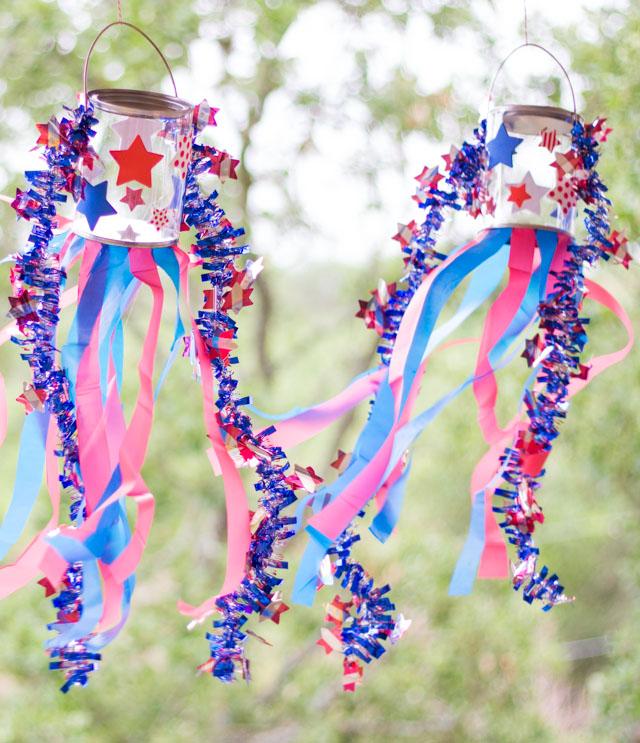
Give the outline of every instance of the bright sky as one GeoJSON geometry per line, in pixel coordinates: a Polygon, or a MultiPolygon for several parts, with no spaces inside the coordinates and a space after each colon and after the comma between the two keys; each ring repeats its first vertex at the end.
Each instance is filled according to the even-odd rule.
{"type": "MultiPolygon", "coordinates": [[[[383,133],[368,152],[368,159],[377,172],[378,204],[372,209],[367,188],[357,173],[345,169],[345,163],[362,149],[365,119],[362,105],[357,100],[349,101],[339,128],[329,123],[314,127],[313,148],[301,155],[296,150],[309,131],[304,116],[297,115],[285,93],[269,100],[262,124],[257,128],[247,160],[258,181],[251,194],[253,245],[256,252],[267,255],[269,261],[289,267],[310,260],[337,260],[353,263],[367,263],[374,253],[393,254],[397,245],[389,240],[398,221],[406,221],[420,214],[410,199],[414,186],[413,177],[425,163],[434,164],[451,143],[435,143],[416,133],[401,143],[401,159],[388,160],[398,143],[386,141],[383,133]],[[287,168],[286,189],[301,202],[304,219],[312,229],[281,228],[288,209],[282,192],[269,178],[275,166],[287,168]]],[[[329,102],[347,84],[355,64],[352,46],[364,46],[369,49],[369,72],[372,82],[384,86],[398,62],[418,78],[417,96],[432,93],[453,81],[458,96],[482,109],[485,103],[487,66],[472,33],[462,29],[454,44],[436,38],[424,13],[413,16],[405,34],[393,31],[379,19],[374,18],[357,34],[334,3],[320,2],[302,14],[283,41],[282,54],[294,61],[291,88],[318,87],[329,102]]],[[[592,31],[586,21],[586,11],[601,8],[604,0],[528,0],[531,40],[551,44],[554,52],[567,67],[568,55],[549,40],[548,28],[582,22],[582,32],[587,38],[592,31]]],[[[494,11],[488,13],[486,4],[478,2],[481,20],[494,31],[498,52],[504,55],[522,41],[522,4],[517,0],[496,0],[494,11]]],[[[215,88],[221,63],[210,43],[202,41],[194,45],[190,70],[180,77],[180,88],[195,100],[202,91],[215,88]]],[[[232,94],[212,98],[222,109],[215,141],[223,148],[238,150],[238,134],[244,115],[242,103],[232,94]]],[[[558,73],[542,53],[527,50],[514,58],[508,67],[516,78],[533,68],[537,74],[558,73]]],[[[240,77],[251,75],[255,58],[247,33],[246,48],[232,60],[234,74],[240,77]]],[[[624,7],[625,0],[605,4],[624,7]]],[[[570,99],[566,90],[564,101],[568,107],[570,99]]]]}
{"type": "MultiPolygon", "coordinates": [[[[410,199],[414,186],[413,176],[426,164],[435,164],[454,141],[435,143],[416,132],[402,142],[390,141],[383,131],[368,143],[362,133],[366,130],[366,107],[355,98],[313,127],[312,146],[299,155],[298,148],[309,136],[309,119],[292,105],[291,98],[299,89],[319,88],[329,109],[341,100],[355,66],[354,46],[367,49],[371,83],[381,86],[388,82],[392,70],[400,64],[419,81],[416,98],[435,91],[453,81],[457,96],[482,110],[486,97],[487,64],[472,33],[462,28],[453,42],[435,38],[427,15],[415,13],[404,34],[389,28],[382,16],[372,17],[362,29],[354,29],[338,4],[324,0],[304,11],[285,37],[280,54],[292,61],[288,89],[269,98],[262,121],[255,132],[246,160],[257,181],[250,195],[253,249],[278,265],[291,266],[310,260],[367,263],[375,253],[394,254],[397,245],[390,240],[397,223],[421,216],[410,199]],[[355,159],[376,172],[376,193],[372,195],[357,168],[346,166],[355,159]],[[287,219],[290,211],[287,198],[295,199],[301,204],[302,218],[311,228],[294,227],[287,219]],[[272,179],[276,171],[284,171],[284,190],[272,179]]],[[[234,88],[220,90],[222,57],[213,33],[193,44],[188,67],[175,71],[181,96],[195,103],[205,97],[222,110],[212,143],[237,155],[246,113],[244,100],[234,88]]],[[[628,0],[528,0],[531,41],[553,44],[548,38],[548,28],[581,22],[581,32],[588,37],[591,32],[585,11],[605,6],[625,6],[628,0]]],[[[492,12],[487,2],[475,1],[476,13],[496,37],[498,53],[505,54],[522,41],[522,3],[518,0],[495,0],[492,12]]],[[[230,70],[240,83],[252,75],[258,53],[252,46],[250,19],[231,9],[226,25],[234,29],[237,51],[230,60],[230,70]]],[[[543,55],[526,51],[508,66],[516,78],[533,69],[540,75],[554,70],[543,55]]],[[[233,218],[234,183],[226,182],[223,192],[233,218]]],[[[554,45],[552,50],[568,66],[568,56],[554,45]]],[[[119,77],[123,70],[112,67],[113,78],[119,77]]],[[[31,134],[21,151],[28,152],[31,134]]],[[[57,0],[71,5],[79,0],[57,0]]]]}

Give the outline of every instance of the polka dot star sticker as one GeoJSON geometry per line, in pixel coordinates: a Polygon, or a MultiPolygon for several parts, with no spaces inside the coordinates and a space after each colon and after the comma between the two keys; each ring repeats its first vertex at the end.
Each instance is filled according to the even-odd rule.
{"type": "Polygon", "coordinates": [[[577,205],[577,194],[573,183],[570,178],[565,178],[559,182],[555,188],[549,192],[549,197],[558,203],[564,215],[567,215],[571,209],[577,205]]]}
{"type": "Polygon", "coordinates": [[[502,124],[495,138],[487,144],[487,148],[489,155],[489,170],[500,164],[504,164],[511,167],[513,163],[513,156],[518,146],[524,139],[515,137],[509,135],[504,124],[502,124]]]}
{"type": "Polygon", "coordinates": [[[151,187],[152,183],[152,178],[151,171],[164,156],[161,154],[151,152],[146,149],[140,135],[137,135],[128,149],[120,150],[110,150],[110,153],[119,165],[119,171],[116,185],[121,185],[132,181],[136,181],[144,186],[151,187]]]}
{"type": "Polygon", "coordinates": [[[106,198],[108,183],[106,180],[94,186],[87,182],[84,185],[84,197],[78,204],[77,210],[85,216],[89,227],[93,230],[101,217],[116,214],[116,211],[106,198]]]}

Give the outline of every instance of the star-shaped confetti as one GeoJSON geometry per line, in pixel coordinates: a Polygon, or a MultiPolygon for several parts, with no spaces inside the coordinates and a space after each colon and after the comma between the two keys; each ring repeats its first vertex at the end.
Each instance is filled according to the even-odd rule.
{"type": "Polygon", "coordinates": [[[227,331],[222,331],[207,340],[208,351],[211,359],[219,358],[224,361],[227,359],[232,350],[237,349],[237,344],[234,340],[234,330],[229,330],[227,331]]]}
{"type": "Polygon", "coordinates": [[[438,166],[429,167],[425,165],[422,171],[415,179],[424,187],[435,188],[440,180],[444,177],[439,172],[438,166]]]}
{"type": "Polygon", "coordinates": [[[135,189],[127,186],[125,195],[120,201],[128,206],[131,211],[137,206],[146,204],[145,203],[142,197],[143,188],[135,189]]]}
{"type": "Polygon", "coordinates": [[[257,278],[264,268],[262,255],[254,261],[250,259],[246,261],[244,269],[244,277],[241,282],[242,288],[247,288],[254,284],[257,278]]]}
{"type": "Polygon", "coordinates": [[[551,165],[557,169],[557,180],[559,181],[575,171],[582,166],[582,161],[579,155],[571,150],[563,153],[556,153],[555,160],[551,165]]]}
{"type": "Polygon", "coordinates": [[[123,119],[111,127],[118,134],[120,141],[120,145],[124,148],[129,147],[136,137],[140,137],[144,145],[147,149],[151,149],[151,137],[158,133],[162,127],[162,123],[155,119],[144,119],[137,117],[132,117],[123,119]]]}
{"type": "Polygon", "coordinates": [[[338,471],[339,474],[342,474],[346,468],[351,458],[351,454],[338,449],[337,455],[335,460],[331,462],[330,466],[338,471]]]}
{"type": "Polygon", "coordinates": [[[46,123],[42,124],[35,124],[39,134],[37,142],[36,141],[37,146],[54,147],[58,146],[60,142],[60,124],[54,116],[46,123]]]}
{"type": "Polygon", "coordinates": [[[355,692],[356,688],[362,682],[363,670],[362,666],[358,662],[346,657],[343,659],[343,691],[348,692],[355,692]]]}
{"type": "Polygon", "coordinates": [[[38,306],[37,300],[32,297],[27,289],[22,289],[17,296],[9,296],[10,309],[7,313],[7,316],[16,320],[20,320],[24,323],[30,321],[38,321],[38,316],[37,312],[38,306]]]}
{"type": "Polygon", "coordinates": [[[219,109],[211,107],[205,98],[202,102],[194,107],[193,120],[194,125],[197,131],[200,131],[207,126],[216,126],[217,124],[215,117],[219,110],[219,109]]]}
{"type": "Polygon", "coordinates": [[[591,134],[602,143],[607,142],[609,134],[614,130],[611,128],[606,126],[606,118],[598,118],[591,124],[586,126],[587,134],[591,134]]]}
{"type": "Polygon", "coordinates": [[[119,165],[119,171],[116,185],[121,185],[132,181],[136,181],[145,186],[151,187],[152,183],[152,176],[151,171],[164,156],[160,154],[148,151],[139,135],[137,135],[130,146],[126,149],[120,150],[110,150],[110,153],[119,165]]]}
{"type": "Polygon", "coordinates": [[[544,346],[539,334],[537,334],[531,339],[526,339],[525,344],[525,349],[521,355],[521,357],[526,359],[528,367],[532,367],[534,363],[539,356],[544,346]]]}
{"type": "Polygon", "coordinates": [[[445,171],[450,171],[454,161],[457,156],[459,151],[456,147],[452,145],[449,152],[441,156],[444,161],[445,163],[445,171]]]}
{"type": "Polygon", "coordinates": [[[311,466],[307,467],[303,467],[296,464],[294,467],[294,473],[285,478],[286,483],[294,489],[303,489],[310,493],[316,492],[318,485],[322,484],[323,478],[316,473],[311,466]]]}
{"type": "Polygon", "coordinates": [[[31,384],[23,383],[23,393],[15,399],[17,402],[24,405],[26,414],[36,411],[42,412],[44,409],[44,404],[47,398],[46,390],[34,388],[31,384]]]}
{"type": "Polygon", "coordinates": [[[629,242],[627,237],[618,231],[616,230],[611,233],[609,237],[610,247],[605,248],[608,253],[609,253],[626,268],[628,269],[632,257],[627,248],[629,242]]]}
{"type": "Polygon", "coordinates": [[[408,246],[412,241],[415,236],[417,228],[415,220],[413,220],[406,225],[398,223],[398,232],[394,235],[392,239],[398,241],[402,247],[408,246]]]}
{"type": "Polygon", "coordinates": [[[228,178],[237,179],[236,169],[239,163],[239,160],[232,158],[227,152],[218,151],[213,155],[211,157],[211,165],[208,172],[215,174],[224,182],[228,178]]]}
{"type": "Polygon", "coordinates": [[[45,597],[47,598],[53,595],[57,592],[55,588],[48,578],[44,577],[36,582],[43,587],[45,591],[45,597]]]}
{"type": "Polygon", "coordinates": [[[86,217],[90,229],[93,230],[101,217],[116,214],[116,210],[109,202],[106,197],[109,182],[105,180],[95,186],[85,181],[84,188],[84,198],[78,203],[77,210],[86,217]]]}
{"type": "Polygon", "coordinates": [[[280,624],[280,618],[283,613],[289,610],[290,607],[283,602],[281,591],[276,591],[273,595],[270,603],[261,611],[259,621],[262,622],[269,619],[276,624],[280,624]]]}
{"type": "Polygon", "coordinates": [[[226,292],[223,297],[221,305],[221,309],[227,311],[232,310],[237,314],[243,307],[252,305],[251,296],[254,288],[243,288],[240,282],[238,282],[232,285],[226,292]]]}
{"type": "Polygon", "coordinates": [[[378,288],[372,292],[372,299],[368,300],[359,300],[359,309],[355,316],[363,319],[367,328],[373,329],[381,336],[384,332],[385,317],[384,312],[388,304],[390,297],[396,292],[396,283],[388,284],[380,278],[378,288]]]}
{"type": "Polygon", "coordinates": [[[500,164],[504,164],[511,167],[513,163],[513,156],[518,146],[522,143],[523,139],[509,135],[503,122],[495,138],[487,144],[487,149],[489,153],[489,170],[500,164]]]}

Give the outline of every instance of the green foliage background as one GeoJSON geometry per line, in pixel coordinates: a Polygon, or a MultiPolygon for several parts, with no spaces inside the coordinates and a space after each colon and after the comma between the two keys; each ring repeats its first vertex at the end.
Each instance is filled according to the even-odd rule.
{"type": "MultiPolygon", "coordinates": [[[[261,624],[259,630],[274,646],[251,642],[254,682],[227,687],[193,672],[208,654],[202,627],[189,634],[174,606],[177,596],[197,603],[220,586],[225,546],[222,491],[207,469],[198,390],[186,364],[177,364],[162,394],[144,476],[157,499],[157,518],[140,571],[131,618],[87,688],[62,697],[41,649],[53,611],[37,585],[0,604],[0,741],[310,741],[640,741],[639,555],[638,353],[622,365],[599,378],[574,403],[548,470],[543,500],[547,520],[538,537],[546,556],[578,601],[545,615],[527,606],[503,583],[480,583],[470,598],[447,597],[448,580],[466,532],[468,516],[468,476],[484,448],[475,427],[471,397],[464,396],[434,424],[416,448],[403,518],[397,533],[384,548],[364,540],[361,553],[370,569],[393,586],[396,605],[414,623],[399,645],[365,673],[365,683],[354,696],[341,693],[339,658],[325,656],[315,644],[323,606],[293,608],[279,626],[261,624]]],[[[253,307],[241,317],[242,388],[253,392],[257,406],[278,411],[327,397],[369,362],[373,341],[353,317],[355,297],[365,296],[380,274],[391,280],[399,274],[399,260],[385,265],[376,260],[364,269],[321,265],[263,272],[253,307]]],[[[25,0],[0,9],[0,149],[9,154],[15,127],[46,119],[61,101],[72,102],[83,53],[96,29],[113,16],[110,3],[25,0]]],[[[587,42],[573,31],[562,35],[583,84],[586,116],[606,114],[615,131],[602,162],[620,226],[636,237],[640,223],[640,113],[640,9],[634,1],[625,14],[604,11],[596,17],[597,39],[587,42]]],[[[128,16],[152,30],[174,66],[186,65],[189,42],[214,34],[227,57],[233,52],[234,36],[224,21],[231,13],[246,12],[255,43],[262,52],[251,78],[222,81],[240,91],[247,103],[241,134],[243,155],[247,152],[269,96],[285,84],[289,64],[276,53],[286,30],[309,3],[283,1],[230,3],[199,0],[161,3],[141,0],[128,3],[128,16]]],[[[398,72],[394,84],[377,90],[368,83],[366,52],[357,48],[359,76],[347,94],[366,100],[370,118],[367,137],[379,126],[401,138],[415,129],[442,136],[441,108],[465,125],[474,115],[447,89],[416,104],[412,81],[398,72]]],[[[430,16],[436,33],[447,39],[460,25],[469,27],[493,55],[491,32],[467,3],[425,2],[423,12],[430,16]]],[[[316,466],[323,474],[338,442],[347,450],[357,431],[358,418],[345,431],[332,431],[294,454],[295,461],[316,466]]],[[[639,328],[638,273],[607,264],[598,279],[616,291],[639,328]]],[[[425,401],[454,376],[462,378],[472,362],[471,351],[455,350],[434,361],[425,401]]],[[[377,13],[401,29],[413,5],[364,1],[338,4],[359,23],[377,13]]],[[[121,51],[128,81],[147,88],[157,83],[157,67],[146,65],[147,50],[135,40],[121,51]]],[[[594,310],[589,353],[602,353],[621,345],[621,332],[609,315],[594,310]]],[[[26,372],[12,346],[0,348],[0,362],[11,400],[18,394],[26,372]]],[[[238,189],[225,195],[250,225],[253,173],[245,166],[238,189]]],[[[18,441],[13,433],[3,450],[0,471],[5,503],[10,489],[18,441]]],[[[296,103],[313,118],[326,115],[318,91],[300,91],[296,103]]],[[[15,251],[16,231],[7,208],[0,215],[4,254],[15,251]]],[[[512,408],[517,380],[513,374],[502,379],[505,416],[512,408]]],[[[145,330],[135,317],[128,327],[129,348],[136,348],[145,330]]],[[[283,229],[299,227],[297,204],[291,194],[283,229]]],[[[29,526],[31,532],[48,518],[44,503],[29,526]]],[[[6,193],[21,177],[6,166],[6,193]]],[[[11,432],[16,432],[21,413],[11,404],[11,432]]],[[[299,543],[291,551],[294,568],[300,552],[299,543]]],[[[105,69],[98,63],[94,71],[98,82],[105,69]]],[[[372,184],[377,163],[369,163],[372,184]]],[[[396,215],[389,215],[390,235],[396,215]]]]}

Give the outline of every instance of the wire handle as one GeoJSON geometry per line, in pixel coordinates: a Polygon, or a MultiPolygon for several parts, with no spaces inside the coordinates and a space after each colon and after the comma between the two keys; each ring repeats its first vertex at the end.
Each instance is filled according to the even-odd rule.
{"type": "Polygon", "coordinates": [[[575,92],[569,75],[566,69],[557,57],[550,51],[542,45],[527,41],[513,49],[502,61],[499,65],[495,73],[490,86],[487,103],[489,108],[493,100],[494,89],[497,80],[504,67],[511,57],[523,48],[530,47],[537,49],[543,52],[554,61],[561,70],[568,84],[571,94],[573,106],[573,114],[575,119],[577,116],[577,109],[575,92]]]}
{"type": "Polygon", "coordinates": [[[176,84],[169,63],[156,43],[143,31],[135,25],[126,21],[118,20],[105,26],[97,35],[90,47],[85,58],[83,68],[83,88],[85,105],[87,105],[88,99],[88,79],[90,58],[95,48],[97,43],[104,33],[115,26],[127,26],[142,35],[156,51],[162,60],[168,72],[174,91],[175,97],[178,97],[176,84]]]}

